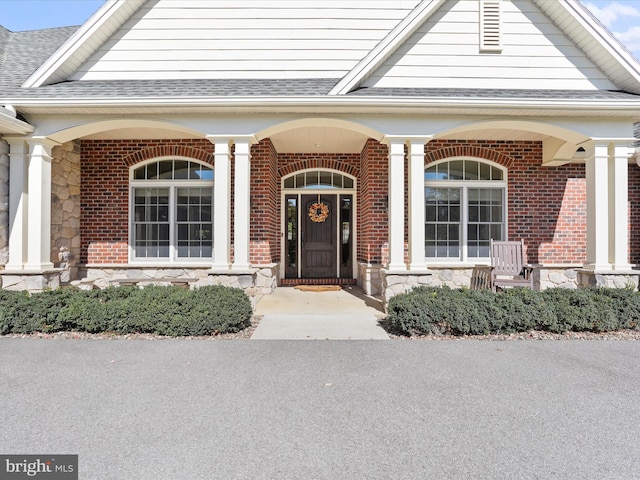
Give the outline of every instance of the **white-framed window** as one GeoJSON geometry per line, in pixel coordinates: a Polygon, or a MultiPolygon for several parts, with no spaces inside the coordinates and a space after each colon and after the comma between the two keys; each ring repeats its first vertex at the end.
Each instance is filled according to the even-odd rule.
{"type": "Polygon", "coordinates": [[[488,259],[490,239],[499,240],[506,239],[507,233],[507,188],[506,169],[494,163],[474,158],[454,158],[427,165],[424,176],[425,182],[425,257],[433,261],[474,261],[488,259]]]}
{"type": "Polygon", "coordinates": [[[130,172],[130,257],[132,261],[172,263],[210,261],[213,255],[213,203],[214,171],[212,166],[188,158],[173,157],[157,159],[133,166],[130,172]]]}

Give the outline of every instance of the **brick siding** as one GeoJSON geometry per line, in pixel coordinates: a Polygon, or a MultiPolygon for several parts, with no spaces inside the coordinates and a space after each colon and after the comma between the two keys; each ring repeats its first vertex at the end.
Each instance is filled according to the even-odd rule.
{"type": "Polygon", "coordinates": [[[508,168],[508,236],[510,240],[524,239],[527,252],[527,260],[532,263],[584,263],[586,258],[586,185],[584,165],[571,164],[559,167],[542,167],[542,143],[537,141],[469,141],[437,140],[427,144],[426,163],[454,156],[470,156],[493,161],[508,168]]]}
{"type": "MultiPolygon", "coordinates": [[[[510,239],[524,239],[527,247],[528,261],[534,263],[584,263],[586,254],[586,186],[584,165],[567,165],[560,167],[541,167],[542,143],[535,141],[474,141],[434,140],[426,145],[425,163],[458,156],[470,156],[493,161],[508,168],[508,230],[510,239]]],[[[388,260],[388,233],[386,204],[388,196],[388,148],[373,139],[368,140],[361,154],[278,154],[268,139],[252,147],[251,173],[252,177],[251,200],[250,260],[252,264],[280,262],[281,177],[299,170],[312,168],[333,169],[356,177],[358,181],[357,207],[358,236],[357,261],[382,265],[388,260]]],[[[82,162],[81,221],[82,228],[81,263],[100,264],[125,264],[128,256],[129,167],[141,161],[162,156],[177,155],[213,163],[214,145],[205,139],[185,140],[86,140],[81,143],[82,162]]],[[[632,165],[629,170],[630,188],[630,225],[640,225],[640,169],[632,165]]],[[[637,228],[630,228],[631,263],[640,262],[640,234],[637,228]]]]}
{"type": "Polygon", "coordinates": [[[128,260],[128,242],[129,166],[142,161],[161,156],[179,155],[204,161],[213,165],[214,144],[204,139],[188,140],[83,140],[81,146],[81,244],[80,263],[99,264],[126,264],[128,260]]]}

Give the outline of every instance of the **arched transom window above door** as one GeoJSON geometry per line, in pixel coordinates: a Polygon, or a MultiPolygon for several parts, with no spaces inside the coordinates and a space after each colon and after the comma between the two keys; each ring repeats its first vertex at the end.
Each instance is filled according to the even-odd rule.
{"type": "Polygon", "coordinates": [[[212,166],[194,160],[181,158],[163,158],[132,167],[130,181],[131,208],[130,215],[130,256],[132,261],[151,262],[194,262],[210,260],[213,254],[213,201],[214,171],[212,166]]]}
{"type": "Polygon", "coordinates": [[[317,169],[319,170],[308,170],[294,174],[284,178],[283,183],[283,187],[287,189],[296,189],[303,188],[314,189],[318,188],[323,189],[350,189],[354,188],[354,180],[350,177],[334,171],[317,169]]]}
{"type": "Polygon", "coordinates": [[[507,192],[506,169],[494,163],[474,158],[454,158],[427,165],[424,175],[425,187],[425,257],[432,261],[468,261],[488,258],[490,239],[499,240],[507,239],[507,192]]]}

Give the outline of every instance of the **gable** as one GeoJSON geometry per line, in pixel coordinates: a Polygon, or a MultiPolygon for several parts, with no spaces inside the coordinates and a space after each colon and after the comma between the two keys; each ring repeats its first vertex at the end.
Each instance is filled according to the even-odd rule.
{"type": "Polygon", "coordinates": [[[265,78],[342,78],[391,30],[409,14],[420,1],[378,0],[342,0],[284,1],[236,0],[232,2],[220,0],[158,0],[145,3],[71,76],[71,80],[101,80],[265,78]]]}
{"type": "Polygon", "coordinates": [[[376,70],[360,85],[364,87],[389,88],[430,88],[513,89],[614,90],[619,88],[530,0],[501,1],[500,47],[490,51],[482,47],[481,1],[475,0],[448,0],[403,44],[376,70]]]}

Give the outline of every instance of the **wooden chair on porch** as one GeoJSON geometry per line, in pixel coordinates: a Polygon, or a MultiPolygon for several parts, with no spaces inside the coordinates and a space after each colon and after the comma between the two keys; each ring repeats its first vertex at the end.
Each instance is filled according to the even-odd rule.
{"type": "Polygon", "coordinates": [[[491,238],[490,243],[490,256],[491,260],[490,275],[490,286],[493,291],[497,291],[498,288],[503,289],[507,287],[525,287],[533,289],[533,267],[529,265],[525,264],[524,251],[524,241],[495,241],[491,238]]]}

